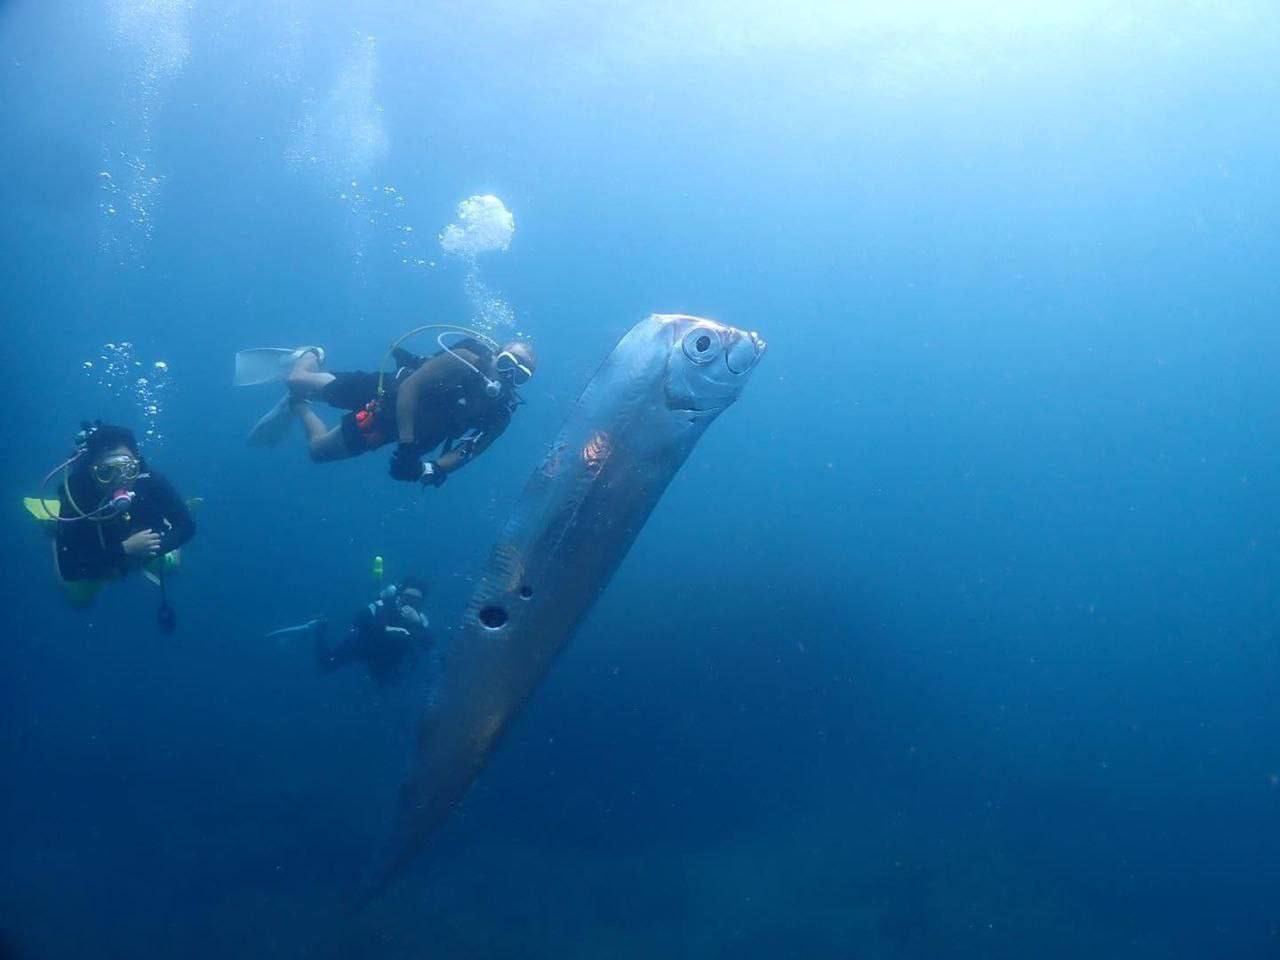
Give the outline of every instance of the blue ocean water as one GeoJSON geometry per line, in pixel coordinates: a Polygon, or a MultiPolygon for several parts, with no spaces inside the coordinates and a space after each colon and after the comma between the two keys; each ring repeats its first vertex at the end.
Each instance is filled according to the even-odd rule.
{"type": "Polygon", "coordinates": [[[898,4],[469,4],[14,0],[0,5],[6,404],[4,628],[0,652],[0,957],[261,957],[1262,958],[1280,955],[1280,533],[1278,529],[1280,14],[1268,3],[898,4]],[[431,581],[430,616],[449,624],[527,476],[601,358],[638,318],[683,310],[761,331],[771,348],[744,394],[699,443],[607,591],[455,816],[402,883],[360,912],[350,894],[389,826],[432,664],[385,691],[357,670],[318,677],[309,651],[262,635],[321,612],[340,622],[372,596],[371,557],[431,581]],[[385,453],[315,467],[299,440],[267,452],[243,442],[273,392],[231,386],[232,354],[245,347],[323,343],[334,368],[374,369],[400,332],[436,320],[531,336],[541,363],[509,434],[444,488],[419,493],[387,479],[385,453]],[[147,458],[203,505],[172,594],[180,631],[156,632],[153,588],[137,578],[106,591],[90,611],[67,610],[51,574],[46,537],[19,506],[94,416],[148,431],[147,458]],[[461,258],[438,242],[466,197],[496,195],[515,218],[508,247],[461,258]]]}

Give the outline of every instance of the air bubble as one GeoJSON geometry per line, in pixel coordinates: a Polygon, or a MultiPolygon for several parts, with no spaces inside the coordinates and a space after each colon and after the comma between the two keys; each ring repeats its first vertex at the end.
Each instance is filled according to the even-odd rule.
{"type": "Polygon", "coordinates": [[[514,217],[498,197],[491,195],[477,195],[463,200],[457,207],[457,222],[450,224],[443,229],[439,237],[440,245],[446,252],[463,257],[474,257],[483,253],[507,251],[515,229],[514,217]]]}
{"type": "Polygon", "coordinates": [[[154,361],[149,364],[151,376],[139,376],[138,372],[145,364],[135,356],[132,342],[122,341],[104,344],[100,356],[101,368],[91,360],[84,361],[81,366],[86,376],[94,377],[97,384],[118,399],[131,399],[136,405],[148,438],[157,443],[164,439],[158,423],[163,411],[162,398],[168,383],[169,367],[164,361],[154,361]]]}

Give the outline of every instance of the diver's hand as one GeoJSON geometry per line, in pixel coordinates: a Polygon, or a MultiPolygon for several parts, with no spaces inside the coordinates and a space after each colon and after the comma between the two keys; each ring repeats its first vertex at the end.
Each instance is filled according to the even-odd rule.
{"type": "Polygon", "coordinates": [[[123,551],[126,556],[133,559],[149,559],[157,555],[160,548],[161,536],[152,530],[148,529],[134,533],[123,541],[122,546],[123,551]]]}
{"type": "Polygon", "coordinates": [[[422,470],[420,479],[423,484],[435,487],[441,486],[447,478],[447,474],[432,460],[422,464],[422,470]]]}
{"type": "Polygon", "coordinates": [[[391,459],[389,471],[391,477],[397,480],[408,482],[418,481],[423,475],[423,466],[420,460],[420,451],[416,444],[408,443],[399,443],[391,459]]]}

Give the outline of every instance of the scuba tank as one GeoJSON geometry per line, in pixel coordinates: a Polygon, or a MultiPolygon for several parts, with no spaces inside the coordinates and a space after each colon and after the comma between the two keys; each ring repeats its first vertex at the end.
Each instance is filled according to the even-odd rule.
{"type": "Polygon", "coordinates": [[[451,353],[459,349],[464,349],[483,359],[494,354],[491,348],[474,337],[468,336],[450,344],[448,348],[442,348],[427,356],[415,354],[408,350],[397,346],[391,351],[393,361],[397,368],[412,371],[417,369],[429,360],[446,353],[451,353]]]}

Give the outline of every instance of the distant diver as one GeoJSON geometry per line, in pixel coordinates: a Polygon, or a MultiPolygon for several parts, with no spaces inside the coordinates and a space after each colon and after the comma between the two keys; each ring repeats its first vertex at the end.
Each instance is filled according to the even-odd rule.
{"type": "Polygon", "coordinates": [[[61,473],[56,499],[47,498],[44,488],[38,497],[23,499],[30,516],[49,525],[54,535],[54,569],[73,607],[88,607],[105,584],[139,570],[162,591],[156,622],[164,632],[173,632],[177,619],[168,603],[165,576],[180,565],[180,548],[192,538],[196,528],[189,508],[171,484],[142,459],[134,434],[127,428],[95,422],[85,423],[76,438],[75,453],[44,476],[43,488],[61,473]]]}
{"type": "Polygon", "coordinates": [[[347,631],[336,644],[331,644],[328,635],[328,620],[321,617],[296,626],[282,628],[267,634],[267,639],[288,640],[297,637],[309,637],[314,645],[317,668],[324,674],[354,663],[364,663],[372,680],[380,686],[388,685],[400,677],[406,663],[419,653],[424,653],[432,646],[429,622],[423,608],[426,593],[425,584],[414,578],[406,578],[398,584],[386,587],[377,597],[358,612],[347,631]]]}
{"type": "Polygon", "coordinates": [[[500,345],[483,334],[462,327],[440,324],[416,328],[395,341],[386,357],[395,364],[394,372],[328,372],[323,369],[325,354],[321,347],[263,348],[237,353],[235,383],[240,386],[284,381],[289,391],[255,426],[248,437],[251,445],[273,446],[283,440],[295,415],[303,422],[312,461],[327,462],[354,457],[394,441],[398,442],[388,470],[393,479],[438,487],[451,475],[488,448],[506,429],[521,399],[516,389],[531,380],[537,363],[533,348],[523,340],[500,345]],[[399,347],[407,338],[428,330],[438,330],[439,351],[429,357],[421,357],[399,347]],[[330,430],[310,406],[313,399],[349,412],[330,430]],[[423,459],[438,447],[441,453],[434,459],[423,459]]]}

